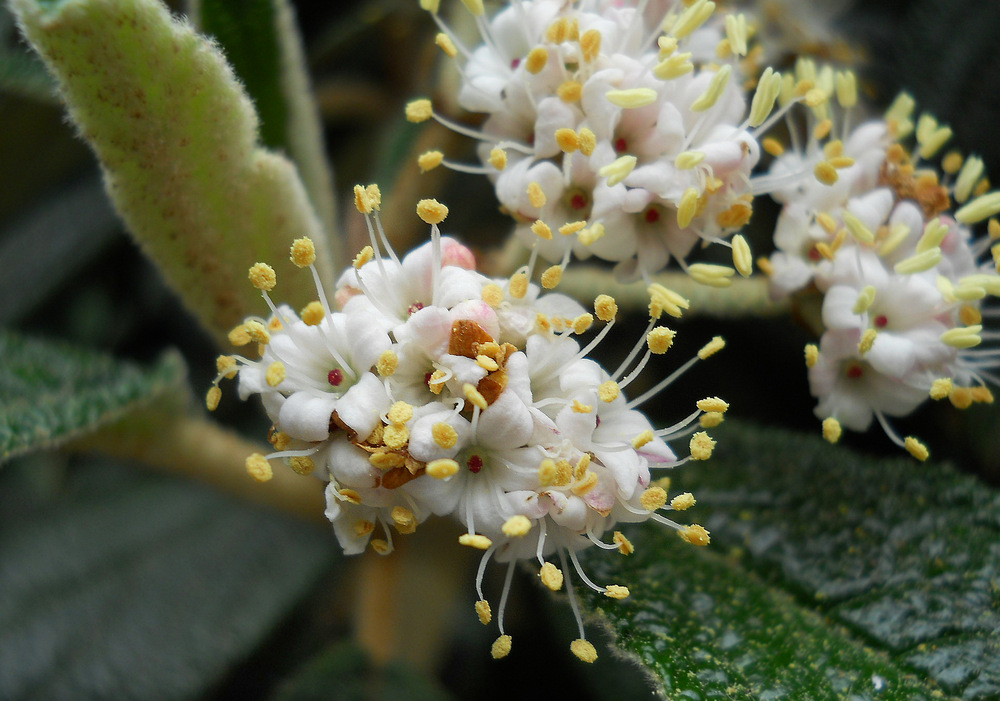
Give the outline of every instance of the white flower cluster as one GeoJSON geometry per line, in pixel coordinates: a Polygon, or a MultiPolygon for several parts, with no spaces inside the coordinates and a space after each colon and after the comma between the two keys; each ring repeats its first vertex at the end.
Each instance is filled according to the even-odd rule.
{"type": "MultiPolygon", "coordinates": [[[[728,405],[718,398],[703,399],[695,412],[673,427],[657,431],[636,407],[660,391],[672,378],[629,402],[622,393],[651,357],[670,348],[675,333],[657,322],[664,312],[678,315],[688,302],[663,287],[653,287],[648,334],[611,376],[586,356],[613,326],[618,307],[610,296],[598,296],[593,316],[567,296],[540,293],[522,272],[498,281],[477,273],[471,251],[437,230],[448,209],[434,200],[422,200],[416,211],[432,228],[431,241],[399,261],[388,245],[378,215],[378,189],[355,189],[357,207],[366,215],[372,240],[338,282],[333,311],[314,271],[319,297],[299,312],[272,303],[268,294],[276,282],[272,268],[259,262],[249,272],[271,310],[270,318],[249,319],[232,332],[234,343],[259,344],[260,360],[224,355],[219,361],[219,379],[238,375],[240,397],[259,395],[273,424],[271,455],[253,454],[246,465],[260,480],[271,477],[270,460],[283,459],[297,472],[326,479],[327,515],[346,554],[392,551],[392,531],[411,533],[430,515],[452,515],[466,527],[458,542],[484,551],[477,581],[477,612],[485,625],[493,618],[480,583],[488,561],[538,560],[543,584],[560,590],[569,561],[583,582],[612,598],[625,598],[629,591],[621,585],[597,586],[584,575],[575,552],[591,546],[630,552],[630,542],[613,527],[618,523],[652,519],[673,527],[691,544],[707,544],[709,534],[699,525],[679,525],[659,512],[685,509],[695,502],[689,493],[669,498],[664,483],[653,480],[649,471],[709,457],[715,441],[697,428],[718,425],[728,405]],[[690,457],[678,460],[664,440],[693,433],[690,457]],[[574,337],[589,331],[596,318],[605,326],[584,349],[574,337]]],[[[512,641],[503,631],[503,610],[511,578],[509,572],[497,616],[501,635],[492,649],[497,658],[508,653],[512,641]]],[[[291,258],[299,267],[311,267],[315,256],[310,240],[301,238],[292,245],[291,258]]],[[[587,662],[597,657],[582,628],[572,651],[587,662]]],[[[717,338],[698,354],[704,359],[723,346],[717,338]]],[[[209,393],[210,408],[219,402],[217,385],[209,393]]]]}
{"type": "Polygon", "coordinates": [[[839,139],[830,137],[830,124],[816,125],[803,149],[780,154],[772,168],[772,178],[792,183],[774,194],[784,205],[774,234],[777,250],[768,265],[773,295],[779,299],[797,291],[816,289],[822,294],[822,336],[818,346],[806,346],[811,391],[819,400],[815,414],[824,420],[824,434],[830,442],[839,439],[842,427],[864,432],[876,418],[892,440],[919,459],[926,459],[928,451],[915,437],[899,438],[885,417],[907,416],[928,398],[949,398],[959,408],[994,400],[985,382],[999,379],[989,371],[1000,364],[1000,351],[977,347],[997,336],[983,329],[983,318],[996,313],[982,306],[999,294],[1000,224],[993,218],[988,222],[989,236],[976,239],[969,228],[1000,212],[1000,193],[987,194],[982,160],[951,152],[942,159],[943,177],[930,163],[951,136],[951,130],[925,115],[912,124],[913,100],[903,94],[889,110],[885,120],[866,123],[839,139]],[[913,154],[899,141],[915,133],[913,154]],[[953,213],[953,202],[962,207],[953,213]]]}
{"type": "MultiPolygon", "coordinates": [[[[545,258],[564,268],[572,256],[617,261],[617,272],[622,279],[646,279],[674,259],[700,282],[725,287],[734,271],[724,266],[684,262],[696,244],[714,242],[733,247],[735,268],[749,276],[753,264],[743,237],[727,240],[750,219],[757,190],[749,177],[761,154],[755,132],[769,128],[769,118],[781,87],[781,76],[769,70],[762,74],[749,112],[744,93],[741,63],[756,74],[753,61],[747,61],[749,29],[744,14],[721,15],[711,1],[625,4],[598,0],[518,0],[486,19],[481,2],[465,2],[474,16],[484,43],[474,50],[466,49],[438,15],[435,2],[429,8],[441,28],[437,44],[458,63],[462,81],[457,103],[466,110],[488,114],[480,132],[454,123],[435,113],[429,100],[416,100],[407,105],[407,117],[416,123],[432,117],[459,132],[480,140],[481,167],[446,162],[439,151],[426,152],[418,162],[423,171],[443,163],[459,170],[486,173],[494,181],[498,199],[517,223],[517,237],[545,258]]],[[[794,99],[805,99],[805,89],[794,99]]]]}

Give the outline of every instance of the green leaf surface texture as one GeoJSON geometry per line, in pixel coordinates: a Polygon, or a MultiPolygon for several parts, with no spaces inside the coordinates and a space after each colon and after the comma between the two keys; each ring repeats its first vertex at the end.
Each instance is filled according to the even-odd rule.
{"type": "Polygon", "coordinates": [[[154,365],[148,368],[66,344],[27,338],[13,332],[0,330],[0,415],[0,461],[33,450],[52,446],[103,425],[181,385],[185,377],[183,363],[176,354],[167,353],[154,365]]]}
{"type": "Polygon", "coordinates": [[[594,581],[628,585],[633,595],[622,602],[581,591],[590,607],[599,609],[617,635],[619,647],[635,655],[661,678],[667,698],[912,699],[954,698],[991,700],[1000,697],[1000,497],[994,489],[945,465],[902,458],[878,459],[831,447],[818,438],[730,422],[718,429],[719,447],[710,462],[678,468],[671,492],[693,491],[699,504],[676,520],[701,522],[713,535],[709,548],[695,549],[653,523],[625,530],[637,551],[628,557],[588,551],[582,561],[594,581]]]}

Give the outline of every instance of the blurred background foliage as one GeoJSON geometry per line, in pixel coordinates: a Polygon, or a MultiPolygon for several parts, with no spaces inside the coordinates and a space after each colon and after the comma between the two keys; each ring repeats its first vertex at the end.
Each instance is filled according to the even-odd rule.
{"type": "MultiPolygon", "coordinates": [[[[370,565],[338,558],[336,541],[328,530],[262,510],[179,479],[154,475],[129,464],[89,455],[42,453],[16,459],[0,468],[0,698],[403,699],[544,697],[635,698],[649,692],[638,668],[603,655],[596,668],[583,669],[568,653],[568,616],[524,576],[509,615],[516,653],[501,665],[487,658],[492,634],[473,621],[470,562],[464,552],[443,563],[429,556],[423,566],[427,584],[400,605],[419,608],[421,598],[457,596],[457,612],[447,610],[447,635],[385,667],[349,639],[357,571],[370,565]],[[459,588],[434,584],[433,565],[455,570],[459,588]]],[[[0,327],[149,366],[171,347],[183,357],[194,394],[201,395],[212,380],[217,349],[125,233],[101,187],[100,175],[87,146],[75,137],[43,68],[20,39],[6,8],[1,8],[0,30],[0,327]]],[[[336,188],[338,230],[348,252],[360,248],[364,229],[347,195],[354,183],[379,182],[385,195],[383,219],[399,250],[417,244],[427,233],[411,209],[417,198],[434,196],[452,206],[446,229],[471,245],[486,263],[499,255],[509,229],[486,180],[439,170],[419,177],[414,156],[433,146],[470,161],[472,145],[433,125],[418,129],[402,120],[404,102],[423,94],[449,104],[438,82],[456,79],[433,46],[434,25],[413,0],[340,3],[295,1],[336,188]]],[[[995,60],[1000,4],[967,0],[867,0],[846,6],[837,19],[872,103],[883,106],[902,88],[955,131],[954,146],[983,155],[989,173],[1000,174],[1000,61],[995,60]]],[[[696,315],[681,324],[675,357],[685,357],[720,332],[730,341],[726,356],[685,376],[654,414],[669,421],[697,397],[719,393],[732,403],[732,417],[818,434],[800,357],[810,333],[787,318],[724,321],[696,315]]],[[[934,456],[994,487],[1000,480],[999,416],[993,407],[962,412],[934,404],[901,424],[904,432],[925,436],[934,456]]],[[[227,47],[253,96],[274,94],[274,78],[253,66],[254,49],[269,38],[249,34],[244,45],[227,47]]],[[[262,411],[227,394],[216,416],[222,424],[249,436],[262,436],[267,427],[262,411]]],[[[1000,687],[976,686],[913,663],[912,655],[899,663],[902,675],[927,673],[949,694],[982,699],[1000,687]]],[[[709,463],[697,484],[724,495],[708,508],[741,514],[738,470],[725,486],[713,486],[709,463]]],[[[870,435],[845,437],[846,445],[871,457],[896,450],[875,430],[870,435]]],[[[761,211],[752,225],[756,252],[765,253],[769,212],[761,211]]],[[[996,560],[998,515],[991,527],[974,535],[996,560]]],[[[264,108],[264,140],[281,147],[280,127],[264,108]]],[[[638,313],[619,338],[633,338],[645,324],[638,313]]],[[[433,549],[434,533],[422,533],[413,554],[433,549]]],[[[808,602],[813,595],[793,582],[778,585],[808,602]]],[[[861,625],[861,641],[893,651],[861,625]]],[[[672,569],[679,580],[694,562],[679,560],[672,569]]],[[[727,694],[752,699],[750,683],[727,694]]],[[[765,558],[747,569],[761,573],[774,564],[765,558]]],[[[617,363],[618,349],[604,343],[608,363],[617,363]]],[[[783,513],[780,493],[766,511],[783,513]]],[[[982,608],[997,607],[995,591],[982,608]]],[[[753,443],[733,433],[738,447],[753,443]]],[[[720,540],[738,549],[739,537],[720,540]]]]}

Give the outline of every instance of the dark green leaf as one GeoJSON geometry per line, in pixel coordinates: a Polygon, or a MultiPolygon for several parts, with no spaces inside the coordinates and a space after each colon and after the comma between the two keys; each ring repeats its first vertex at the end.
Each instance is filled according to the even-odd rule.
{"type": "Polygon", "coordinates": [[[587,553],[586,566],[599,580],[629,585],[634,595],[624,603],[588,596],[590,604],[604,610],[624,649],[634,652],[662,678],[673,698],[685,690],[703,696],[738,694],[749,699],[774,693],[791,698],[932,698],[944,692],[967,699],[990,699],[1000,694],[1000,613],[996,610],[1000,595],[1000,494],[942,464],[922,464],[907,458],[878,460],[831,447],[820,439],[729,423],[719,431],[719,450],[711,462],[677,471],[676,489],[694,491],[700,503],[687,517],[705,524],[714,539],[708,551],[694,550],[665,531],[649,525],[629,531],[638,552],[629,558],[609,558],[606,553],[587,553]]]}
{"type": "MultiPolygon", "coordinates": [[[[149,475],[135,467],[77,466],[62,496],[27,511],[0,507],[0,699],[190,699],[204,693],[256,647],[331,563],[335,548],[326,532],[226,499],[205,488],[149,475]]],[[[9,490],[13,482],[7,473],[2,484],[9,490]]]]}
{"type": "Polygon", "coordinates": [[[184,378],[183,364],[177,355],[168,353],[153,367],[147,368],[61,343],[31,339],[0,329],[0,357],[4,358],[0,370],[0,460],[35,449],[49,447],[96,428],[180,385],[184,378]]]}

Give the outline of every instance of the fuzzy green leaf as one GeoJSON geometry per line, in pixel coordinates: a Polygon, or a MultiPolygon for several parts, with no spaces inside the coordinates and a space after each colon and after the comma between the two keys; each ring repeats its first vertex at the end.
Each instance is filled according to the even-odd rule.
{"type": "Polygon", "coordinates": [[[0,330],[0,421],[0,461],[22,453],[52,446],[93,430],[183,385],[185,373],[182,361],[176,354],[166,353],[155,366],[147,368],[65,344],[29,339],[8,331],[0,330]]]}
{"type": "Polygon", "coordinates": [[[942,694],[967,699],[991,699],[1000,694],[1000,615],[997,611],[1000,575],[1000,494],[945,465],[924,464],[905,458],[880,460],[861,456],[811,437],[729,423],[719,430],[719,449],[710,463],[679,469],[672,491],[694,491],[699,504],[680,519],[702,522],[713,534],[708,550],[693,549],[665,530],[649,525],[628,530],[637,552],[628,558],[588,552],[584,564],[596,580],[629,585],[633,597],[622,602],[585,594],[587,603],[605,613],[622,649],[636,654],[662,680],[670,698],[687,698],[686,693],[707,697],[868,698],[891,699],[942,698],[942,694]]]}
{"type": "Polygon", "coordinates": [[[262,311],[259,293],[246,281],[248,267],[261,260],[276,267],[283,299],[298,307],[316,296],[312,280],[288,262],[288,247],[293,239],[307,234],[315,241],[319,254],[317,264],[329,281],[333,271],[325,254],[325,235],[292,162],[258,146],[258,119],[249,98],[216,46],[170,15],[166,7],[155,0],[12,0],[11,5],[26,36],[56,77],[74,122],[102,162],[107,190],[134,235],[188,305],[221,342],[228,330],[248,316],[262,311]]]}

